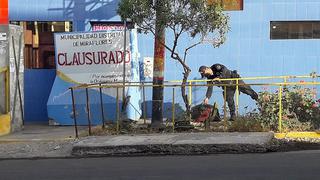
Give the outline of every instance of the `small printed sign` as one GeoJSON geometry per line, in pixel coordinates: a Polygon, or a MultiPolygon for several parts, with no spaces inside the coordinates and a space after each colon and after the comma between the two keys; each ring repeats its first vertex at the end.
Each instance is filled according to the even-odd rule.
{"type": "Polygon", "coordinates": [[[144,57],[143,68],[144,72],[144,76],[145,78],[149,78],[152,79],[153,77],[153,64],[154,60],[153,57],[144,57]]]}

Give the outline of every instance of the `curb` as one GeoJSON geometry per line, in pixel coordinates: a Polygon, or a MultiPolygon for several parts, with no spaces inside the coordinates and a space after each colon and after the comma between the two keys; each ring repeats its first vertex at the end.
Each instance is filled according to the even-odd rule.
{"type": "Polygon", "coordinates": [[[286,133],[276,133],[275,132],[274,137],[278,139],[293,138],[306,138],[317,139],[319,138],[320,140],[320,133],[316,132],[290,132],[286,133]]]}
{"type": "Polygon", "coordinates": [[[22,143],[26,142],[24,143],[31,142],[46,142],[59,141],[63,141],[76,140],[76,138],[56,138],[52,139],[0,139],[0,143],[22,143]]]}
{"type": "Polygon", "coordinates": [[[136,156],[147,155],[145,156],[154,155],[190,155],[213,154],[217,154],[228,153],[232,154],[253,153],[263,153],[271,151],[269,147],[274,137],[273,133],[262,133],[258,134],[242,133],[231,133],[226,136],[222,133],[217,133],[207,134],[201,133],[203,134],[180,134],[158,135],[121,136],[101,137],[91,137],[80,141],[73,145],[72,151],[72,155],[78,157],[105,156],[136,156]]]}
{"type": "Polygon", "coordinates": [[[74,146],[72,150],[72,155],[76,157],[84,157],[107,156],[134,156],[171,155],[194,155],[217,154],[221,154],[225,153],[232,154],[257,153],[263,153],[268,152],[268,148],[264,145],[241,144],[219,144],[221,145],[213,144],[209,144],[205,145],[201,144],[183,144],[179,145],[165,144],[155,144],[151,145],[142,145],[114,146],[88,147],[74,146]]]}

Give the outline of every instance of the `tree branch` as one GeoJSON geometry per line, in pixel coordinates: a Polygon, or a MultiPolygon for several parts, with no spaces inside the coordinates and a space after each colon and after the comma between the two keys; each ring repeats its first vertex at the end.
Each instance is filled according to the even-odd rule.
{"type": "Polygon", "coordinates": [[[184,57],[183,58],[183,62],[185,63],[186,58],[187,54],[187,50],[188,51],[192,48],[202,43],[201,42],[201,41],[198,42],[192,45],[185,49],[184,57]]]}
{"type": "Polygon", "coordinates": [[[137,25],[141,28],[151,32],[155,37],[155,28],[152,28],[155,26],[151,23],[149,23],[145,20],[143,20],[143,23],[147,24],[146,25],[146,27],[139,25],[137,25]]]}
{"type": "Polygon", "coordinates": [[[176,52],[172,53],[173,57],[172,55],[171,57],[176,60],[182,65],[185,72],[191,72],[191,70],[181,58],[178,53],[174,53],[176,52]]]}

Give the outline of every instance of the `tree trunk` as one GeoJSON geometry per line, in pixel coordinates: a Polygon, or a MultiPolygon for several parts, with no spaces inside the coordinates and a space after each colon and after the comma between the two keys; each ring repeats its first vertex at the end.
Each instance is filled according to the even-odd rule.
{"type": "Polygon", "coordinates": [[[185,63],[185,61],[180,58],[178,54],[174,53],[172,53],[171,57],[179,62],[182,66],[184,71],[183,74],[183,78],[181,86],[181,92],[183,100],[185,104],[187,116],[189,117],[190,113],[190,106],[188,98],[188,95],[186,93],[186,88],[188,77],[191,71],[191,70],[185,63]]]}
{"type": "Polygon", "coordinates": [[[185,68],[185,73],[184,71],[183,76],[184,74],[182,83],[181,87],[181,91],[183,100],[185,104],[187,116],[188,115],[189,117],[190,113],[190,106],[188,98],[188,95],[186,93],[186,88],[188,77],[190,73],[190,70],[186,70],[185,68]]]}

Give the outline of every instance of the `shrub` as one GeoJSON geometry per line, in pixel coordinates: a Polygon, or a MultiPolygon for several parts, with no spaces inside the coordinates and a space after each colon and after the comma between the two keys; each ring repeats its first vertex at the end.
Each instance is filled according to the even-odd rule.
{"type": "Polygon", "coordinates": [[[235,132],[233,131],[240,132],[259,132],[268,131],[268,129],[264,128],[263,123],[261,123],[259,114],[255,113],[248,113],[244,116],[241,116],[236,119],[237,120],[233,122],[229,125],[228,130],[230,132],[235,132]]]}
{"type": "MultiPolygon", "coordinates": [[[[320,109],[319,105],[320,99],[316,100],[316,88],[303,88],[300,86],[295,86],[291,88],[284,88],[283,92],[282,101],[282,126],[284,131],[291,130],[303,131],[307,130],[311,130],[319,126],[320,113],[320,109]]],[[[271,130],[277,130],[278,125],[279,109],[279,101],[278,90],[274,93],[265,91],[259,93],[259,99],[257,103],[259,109],[261,113],[260,117],[258,118],[263,125],[271,130]]]]}

